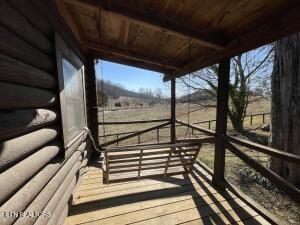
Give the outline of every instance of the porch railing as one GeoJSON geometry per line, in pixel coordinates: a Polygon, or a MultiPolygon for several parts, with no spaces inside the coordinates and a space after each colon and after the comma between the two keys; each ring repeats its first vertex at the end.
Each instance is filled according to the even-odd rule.
{"type": "MultiPolygon", "coordinates": [[[[225,143],[226,149],[235,155],[250,167],[260,173],[281,190],[283,191],[295,201],[300,203],[300,190],[296,187],[275,173],[267,167],[260,163],[258,160],[254,159],[239,148],[236,145],[254,150],[255,151],[263,153],[269,156],[275,157],[298,166],[300,166],[300,156],[286,152],[285,152],[269,147],[249,141],[226,135],[223,138],[223,142],[225,143]]],[[[215,136],[215,132],[193,125],[187,123],[182,121],[176,120],[176,122],[187,127],[189,127],[210,136],[215,136]]],[[[229,183],[224,180],[224,184],[229,183]]]]}
{"type": "MultiPolygon", "coordinates": [[[[282,151],[262,145],[247,140],[243,140],[232,136],[224,135],[222,140],[225,144],[226,149],[228,150],[237,157],[250,167],[260,173],[281,190],[285,192],[288,195],[295,201],[300,203],[300,190],[284,179],[275,173],[257,160],[253,158],[238,147],[239,146],[247,148],[270,156],[279,158],[287,162],[292,163],[298,166],[300,165],[300,156],[282,151]]],[[[121,122],[107,122],[104,124],[117,124],[140,123],[153,123],[162,122],[161,124],[142,130],[130,133],[124,136],[108,142],[101,144],[102,147],[114,144],[136,136],[140,137],[140,135],[145,134],[152,131],[157,130],[157,135],[159,135],[159,129],[163,129],[170,128],[171,121],[168,119],[164,119],[160,120],[143,121],[121,122]]],[[[206,128],[199,127],[194,124],[190,124],[184,121],[176,120],[176,126],[185,126],[189,128],[204,134],[210,137],[206,142],[209,143],[216,143],[215,132],[206,128]]],[[[187,140],[193,142],[198,142],[197,138],[187,140]]],[[[187,141],[182,139],[176,139],[176,142],[187,141]]],[[[228,183],[225,179],[224,184],[228,183]]],[[[157,138],[157,142],[159,142],[159,138],[157,138]]]]}

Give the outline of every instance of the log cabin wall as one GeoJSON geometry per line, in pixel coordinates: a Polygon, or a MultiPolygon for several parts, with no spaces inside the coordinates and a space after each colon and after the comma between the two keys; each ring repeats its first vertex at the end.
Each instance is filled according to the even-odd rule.
{"type": "MultiPolygon", "coordinates": [[[[72,36],[56,14],[50,0],[2,0],[0,4],[0,215],[0,224],[57,224],[64,221],[68,211],[68,205],[73,193],[78,185],[92,151],[91,144],[88,138],[84,136],[76,141],[64,155],[58,88],[58,82],[55,53],[54,33],[57,32],[72,48],[83,61],[84,59],[72,36]],[[16,215],[8,215],[7,212],[25,212],[49,212],[52,217],[16,217],[16,215]]],[[[87,105],[88,122],[90,114],[91,103],[87,105]]],[[[86,89],[87,97],[92,95],[86,89]]]]}

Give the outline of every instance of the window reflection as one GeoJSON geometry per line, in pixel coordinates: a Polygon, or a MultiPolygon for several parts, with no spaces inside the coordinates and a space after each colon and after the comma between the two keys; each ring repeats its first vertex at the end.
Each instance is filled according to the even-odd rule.
{"type": "Polygon", "coordinates": [[[78,71],[68,60],[62,58],[63,73],[64,85],[65,99],[65,103],[67,123],[67,127],[69,139],[70,140],[76,136],[83,128],[85,125],[84,106],[83,108],[84,103],[83,86],[83,70],[81,67],[78,71]]]}

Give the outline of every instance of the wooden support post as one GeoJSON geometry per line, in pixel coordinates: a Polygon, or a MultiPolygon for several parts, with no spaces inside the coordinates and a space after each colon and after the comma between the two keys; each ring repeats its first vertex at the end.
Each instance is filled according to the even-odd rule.
{"type": "MultiPolygon", "coordinates": [[[[119,135],[117,133],[116,135],[117,141],[119,139],[119,135]]],[[[119,142],[118,141],[116,142],[117,146],[119,146],[119,142]]]]}
{"type": "Polygon", "coordinates": [[[263,116],[263,125],[265,122],[265,114],[261,115],[263,116]]]}
{"type": "Polygon", "coordinates": [[[250,125],[254,124],[253,123],[253,115],[251,115],[250,118],[250,125]]]}
{"type": "Polygon", "coordinates": [[[225,142],[224,137],[227,132],[227,124],[228,104],[229,88],[230,66],[230,58],[227,59],[219,63],[218,83],[217,96],[217,110],[216,121],[215,148],[214,165],[213,184],[222,189],[224,189],[223,183],[224,179],[225,163],[225,142]]]}
{"type": "Polygon", "coordinates": [[[177,80],[173,79],[171,81],[171,119],[170,134],[170,138],[172,143],[175,143],[176,139],[176,130],[175,126],[176,120],[176,81],[177,80]]]}
{"type": "Polygon", "coordinates": [[[141,142],[140,138],[140,134],[138,134],[138,144],[142,143],[141,142]]]}
{"type": "Polygon", "coordinates": [[[159,143],[160,142],[159,137],[159,129],[157,129],[157,143],[159,143]]]}
{"type": "MultiPolygon", "coordinates": [[[[87,76],[88,87],[88,94],[87,96],[88,100],[87,102],[89,103],[87,107],[89,108],[88,113],[88,127],[90,130],[93,138],[95,142],[96,147],[99,148],[99,142],[98,138],[99,134],[98,127],[98,115],[97,100],[96,79],[95,70],[95,66],[94,62],[95,58],[93,56],[89,55],[88,56],[87,55],[85,75],[87,76]]],[[[96,151],[93,152],[96,153],[96,151]]]]}
{"type": "Polygon", "coordinates": [[[211,121],[209,121],[208,124],[208,128],[210,131],[211,127],[211,121]]]}

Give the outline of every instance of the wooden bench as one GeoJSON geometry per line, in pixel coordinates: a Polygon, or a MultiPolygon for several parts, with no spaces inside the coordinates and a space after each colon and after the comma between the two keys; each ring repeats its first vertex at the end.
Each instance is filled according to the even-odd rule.
{"type": "Polygon", "coordinates": [[[169,168],[177,167],[185,169],[177,172],[191,172],[201,147],[201,143],[182,142],[177,144],[168,143],[137,145],[114,147],[105,147],[104,152],[105,156],[103,166],[103,182],[109,185],[111,175],[121,174],[126,177],[126,174],[133,173],[135,178],[140,179],[142,171],[151,171],[147,176],[155,176],[160,175],[167,176],[169,168]],[[155,170],[163,171],[163,173],[156,172],[155,170]]]}

